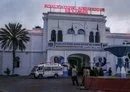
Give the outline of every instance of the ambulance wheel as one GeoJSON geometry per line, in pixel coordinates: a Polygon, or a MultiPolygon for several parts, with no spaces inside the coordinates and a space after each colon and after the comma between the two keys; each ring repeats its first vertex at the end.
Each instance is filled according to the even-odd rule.
{"type": "Polygon", "coordinates": [[[37,77],[40,79],[44,78],[43,77],[41,74],[37,77]]]}
{"type": "Polygon", "coordinates": [[[36,78],[35,77],[35,74],[31,74],[30,77],[32,79],[36,78]]]}
{"type": "Polygon", "coordinates": [[[54,77],[57,78],[58,78],[58,74],[55,74],[54,77]]]}

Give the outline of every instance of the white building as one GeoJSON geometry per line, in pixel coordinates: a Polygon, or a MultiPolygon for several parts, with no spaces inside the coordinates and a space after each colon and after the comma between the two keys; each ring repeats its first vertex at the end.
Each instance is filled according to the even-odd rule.
{"type": "MultiPolygon", "coordinates": [[[[44,32],[43,29],[37,28],[33,28],[35,29],[29,30],[29,33],[30,41],[27,43],[26,50],[22,52],[21,51],[17,51],[16,53],[16,57],[19,57],[20,59],[19,67],[15,68],[15,74],[26,75],[28,75],[33,67],[34,65],[38,65],[40,63],[44,62],[45,54],[45,50],[44,50],[45,48],[43,46],[44,41],[43,40],[43,35],[44,37],[43,32],[44,32]]],[[[0,52],[0,74],[4,74],[4,70],[5,72],[6,68],[9,68],[11,71],[12,67],[12,52],[9,50],[4,51],[4,50],[1,49],[0,52]]]]}
{"type": "MultiPolygon", "coordinates": [[[[88,66],[92,67],[94,66],[101,67],[104,69],[108,69],[110,66],[115,74],[116,69],[117,59],[117,57],[107,51],[104,51],[104,47],[110,45],[123,45],[124,42],[130,42],[130,38],[129,34],[115,33],[111,33],[109,28],[107,27],[106,26],[106,16],[102,15],[83,14],[67,13],[50,12],[46,13],[43,13],[44,26],[44,30],[42,29],[36,28],[28,32],[31,39],[29,43],[27,45],[27,49],[23,52],[19,51],[18,50],[16,55],[20,57],[20,64],[19,68],[15,68],[15,73],[17,74],[24,75],[28,75],[33,67],[34,66],[40,63],[49,62],[56,62],[64,64],[72,65],[72,63],[78,66],[80,70],[83,66],[88,66]]],[[[11,51],[6,50],[6,51],[1,50],[0,55],[0,74],[4,74],[3,73],[6,69],[7,68],[12,69],[12,56],[11,51]]]]}

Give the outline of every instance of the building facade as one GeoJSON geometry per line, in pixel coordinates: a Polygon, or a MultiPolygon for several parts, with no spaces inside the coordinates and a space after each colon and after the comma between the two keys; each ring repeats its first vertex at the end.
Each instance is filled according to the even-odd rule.
{"type": "MultiPolygon", "coordinates": [[[[69,66],[75,65],[77,66],[79,70],[83,67],[85,66],[90,67],[101,67],[105,70],[107,70],[110,66],[115,74],[116,72],[117,57],[113,55],[113,54],[109,52],[104,50],[104,47],[111,45],[115,46],[118,45],[124,45],[124,43],[130,42],[130,38],[129,34],[117,33],[111,33],[109,28],[107,27],[106,26],[106,16],[102,15],[83,14],[67,13],[51,12],[47,12],[49,13],[43,13],[44,29],[40,28],[33,28],[35,29],[29,31],[30,40],[27,45],[27,49],[23,52],[19,51],[18,50],[16,54],[20,59],[20,64],[18,68],[15,68],[15,73],[21,75],[28,75],[33,67],[38,64],[48,62],[52,63],[57,62],[55,63],[65,64],[69,66]]],[[[4,72],[7,68],[12,69],[12,56],[11,51],[7,50],[3,51],[1,48],[0,53],[0,74],[4,74],[4,72]]]]}
{"type": "MultiPolygon", "coordinates": [[[[107,70],[111,67],[113,71],[113,73],[116,73],[117,57],[113,55],[113,54],[109,52],[104,50],[104,48],[111,45],[112,46],[120,45],[120,46],[124,45],[125,42],[129,42],[129,34],[114,33],[110,33],[110,29],[107,27],[106,26],[106,16],[102,15],[83,14],[67,13],[63,13],[50,12],[46,13],[43,13],[44,17],[43,16],[44,24],[44,28],[46,31],[46,35],[45,35],[47,46],[47,62],[53,62],[64,63],[69,65],[72,66],[72,64],[73,64],[79,67],[79,71],[83,66],[92,67],[90,68],[95,67],[102,68],[105,70],[107,70]]],[[[127,58],[128,60],[128,57],[124,57],[127,58]]],[[[128,61],[127,65],[129,63],[128,61]]]]}

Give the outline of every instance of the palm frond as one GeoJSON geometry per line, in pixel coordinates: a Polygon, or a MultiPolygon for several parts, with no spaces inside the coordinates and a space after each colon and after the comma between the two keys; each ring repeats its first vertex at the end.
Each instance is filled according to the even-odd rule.
{"type": "Polygon", "coordinates": [[[22,28],[22,24],[18,23],[10,23],[8,24],[9,25],[5,24],[5,28],[1,28],[0,31],[0,41],[2,45],[1,44],[1,48],[8,49],[6,48],[13,49],[18,50],[16,49],[25,50],[26,49],[25,44],[31,39],[28,37],[28,33],[25,28],[22,28]]]}

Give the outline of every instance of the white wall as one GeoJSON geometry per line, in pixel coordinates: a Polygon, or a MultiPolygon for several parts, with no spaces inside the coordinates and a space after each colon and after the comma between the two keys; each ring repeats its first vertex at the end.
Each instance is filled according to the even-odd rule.
{"type": "Polygon", "coordinates": [[[30,46],[32,51],[42,51],[43,49],[43,43],[44,45],[43,40],[43,36],[41,35],[31,35],[31,46],[30,46]]]}
{"type": "Polygon", "coordinates": [[[8,68],[12,71],[12,54],[9,52],[4,52],[2,56],[3,56],[2,67],[2,72],[4,75],[4,71],[8,68]]]}
{"type": "Polygon", "coordinates": [[[107,52],[107,59],[109,63],[108,64],[108,69],[110,66],[114,75],[116,72],[116,67],[117,57],[112,54],[109,52],[107,52]]]}
{"type": "MultiPolygon", "coordinates": [[[[79,19],[79,20],[71,20],[72,19],[68,20],[67,17],[68,17],[67,15],[65,16],[66,15],[60,14],[62,15],[56,14],[52,14],[48,15],[49,18],[47,22],[48,24],[48,30],[47,28],[48,35],[47,33],[48,37],[48,42],[51,38],[51,31],[54,30],[59,31],[57,30],[62,30],[63,34],[63,42],[88,42],[89,40],[89,35],[90,31],[93,31],[95,35],[95,32],[97,32],[97,24],[98,26],[101,38],[101,42],[105,42],[106,44],[105,34],[106,32],[105,31],[105,18],[102,16],[89,16],[77,15],[77,18],[76,15],[74,15],[73,16],[76,19],[76,18],[79,19]],[[94,20],[100,19],[104,20],[104,21],[100,22],[93,21],[89,20],[88,21],[84,20],[81,20],[80,19],[80,17],[83,18],[81,17],[86,17],[83,19],[91,18],[96,19],[94,20]],[[67,34],[67,30],[72,27],[73,24],[73,29],[75,30],[75,34],[73,35],[67,34]],[[78,35],[77,32],[79,29],[84,29],[85,31],[85,35],[78,35]],[[50,15],[53,16],[51,15],[55,16],[55,20],[54,18],[52,19],[51,19],[50,15]],[[63,17],[64,16],[64,19],[60,19],[58,18],[63,17]],[[66,17],[66,21],[65,19],[66,17]],[[58,27],[59,25],[59,29],[58,27]]],[[[70,17],[71,18],[72,16],[71,14],[70,17]]]]}
{"type": "Polygon", "coordinates": [[[123,45],[123,43],[124,39],[111,38],[107,39],[107,40],[110,46],[111,45],[123,45]]]}
{"type": "Polygon", "coordinates": [[[2,73],[2,69],[3,61],[2,63],[3,60],[3,56],[1,51],[0,54],[0,76],[2,73]]]}
{"type": "Polygon", "coordinates": [[[17,56],[21,57],[20,58],[20,67],[19,68],[15,68],[15,73],[21,75],[21,74],[24,75],[28,75],[30,73],[31,63],[32,62],[31,59],[31,55],[28,53],[17,53],[17,56]]]}
{"type": "MultiPolygon", "coordinates": [[[[37,65],[46,61],[44,61],[44,55],[43,57],[44,53],[42,52],[26,52],[20,53],[22,52],[18,52],[17,51],[16,56],[20,57],[20,67],[19,68],[15,68],[15,74],[24,75],[28,75],[31,71],[32,68],[37,65]]],[[[5,73],[3,72],[7,69],[5,68],[10,68],[8,69],[12,70],[12,53],[10,52],[5,52],[7,53],[3,53],[3,57],[2,68],[3,75],[5,73]]]]}
{"type": "MultiPolygon", "coordinates": [[[[34,66],[39,64],[45,62],[45,53],[47,52],[43,51],[43,34],[41,33],[31,33],[29,34],[30,40],[26,45],[26,50],[21,52],[22,51],[17,50],[19,51],[16,51],[16,56],[19,56],[20,58],[20,66],[19,68],[15,68],[15,74],[24,75],[28,75],[31,71],[31,70],[33,67],[34,66]]],[[[4,74],[4,70],[5,72],[6,68],[10,68],[8,69],[12,70],[12,53],[10,49],[10,51],[6,50],[6,52],[2,52],[1,50],[0,57],[0,66],[1,68],[2,65],[2,69],[0,68],[0,73],[2,71],[2,74],[4,74]]]]}
{"type": "Polygon", "coordinates": [[[101,51],[103,52],[95,51],[60,51],[52,50],[54,51],[50,50],[49,50],[47,54],[48,58],[48,62],[50,62],[51,57],[54,56],[63,56],[65,59],[66,61],[67,59],[69,56],[69,55],[82,53],[83,54],[88,55],[90,58],[90,63],[92,68],[93,66],[93,61],[94,63],[93,58],[96,57],[106,57],[107,61],[107,66],[106,67],[108,70],[110,66],[111,67],[114,75],[116,73],[116,69],[115,65],[116,67],[117,57],[112,54],[109,52],[101,51]]]}

